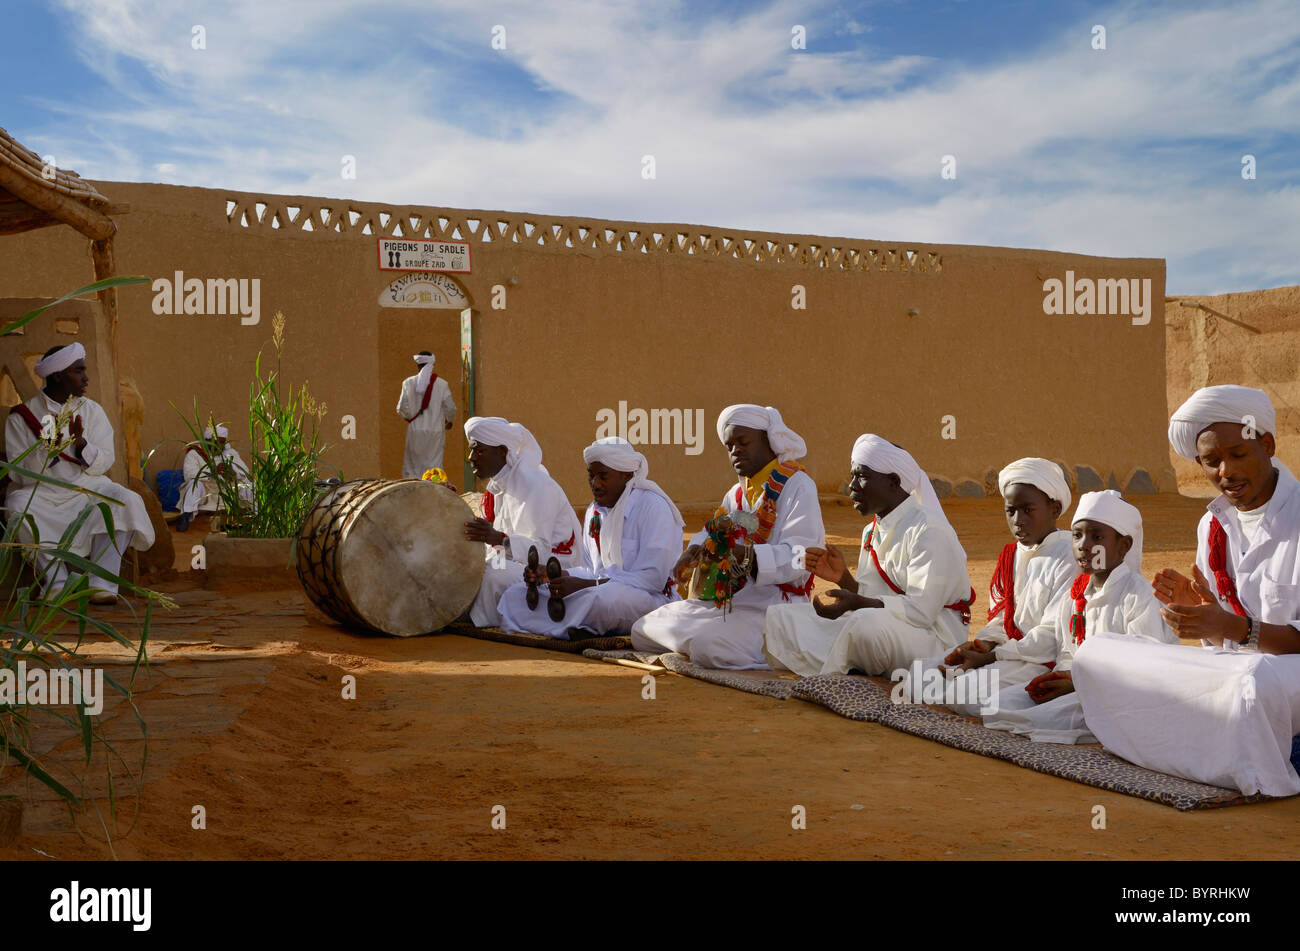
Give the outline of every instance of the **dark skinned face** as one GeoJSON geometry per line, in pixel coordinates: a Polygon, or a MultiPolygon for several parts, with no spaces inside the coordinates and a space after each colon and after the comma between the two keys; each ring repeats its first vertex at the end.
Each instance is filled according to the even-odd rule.
{"type": "Polygon", "coordinates": [[[508,455],[507,447],[501,446],[493,446],[482,444],[470,439],[468,446],[469,459],[474,474],[477,478],[490,479],[500,472],[504,466],[508,455]]]}
{"type": "Polygon", "coordinates": [[[775,455],[771,449],[766,431],[735,425],[728,425],[724,430],[724,443],[730,456],[733,467],[740,476],[748,478],[760,471],[774,459],[775,455]]]}
{"type": "Polygon", "coordinates": [[[1273,434],[1257,434],[1257,438],[1246,439],[1243,425],[1225,422],[1216,424],[1201,432],[1196,439],[1197,460],[1210,483],[1224,495],[1233,506],[1241,510],[1252,510],[1268,502],[1272,495],[1276,484],[1276,475],[1272,465],[1275,447],[1273,434]]]}
{"type": "Polygon", "coordinates": [[[1057,520],[1061,514],[1061,503],[1051,499],[1042,491],[1034,486],[1024,483],[1010,483],[1004,494],[1004,510],[1009,529],[1018,542],[1031,547],[1040,544],[1056,527],[1057,520]]]}
{"type": "Polygon", "coordinates": [[[1112,527],[1093,520],[1084,519],[1073,522],[1072,529],[1073,553],[1077,564],[1082,573],[1093,575],[1103,580],[1122,562],[1132,545],[1132,537],[1122,536],[1112,527]]]}
{"type": "Polygon", "coordinates": [[[85,360],[80,359],[66,369],[47,378],[46,385],[52,396],[60,397],[64,400],[74,397],[83,397],[89,385],[89,378],[85,360]]]}
{"type": "Polygon", "coordinates": [[[880,473],[863,466],[856,466],[851,469],[849,488],[849,495],[853,502],[856,510],[864,516],[884,515],[900,502],[899,495],[902,491],[899,476],[895,473],[880,473]]]}
{"type": "Polygon", "coordinates": [[[587,466],[588,479],[594,502],[609,509],[617,503],[634,473],[622,472],[610,468],[599,462],[593,462],[587,466]]]}

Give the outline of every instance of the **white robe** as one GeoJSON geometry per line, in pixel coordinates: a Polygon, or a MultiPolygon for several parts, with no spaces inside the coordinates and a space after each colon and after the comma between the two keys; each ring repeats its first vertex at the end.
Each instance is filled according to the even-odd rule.
{"type": "MultiPolygon", "coordinates": [[[[776,518],[766,543],[754,547],[759,574],[734,595],[726,615],[715,603],[695,599],[671,602],[639,619],[631,628],[632,643],[636,650],[685,653],[697,665],[718,669],[768,669],[763,653],[763,622],[769,606],[795,600],[807,604],[807,597],[782,592],[779,584],[805,585],[810,573],[802,569],[802,551],[812,547],[825,547],[825,534],[815,482],[803,471],[794,473],[786,483],[776,504],[776,518]]],[[[752,512],[756,509],[742,494],[737,502],[739,484],[723,498],[722,506],[729,512],[739,509],[752,512]]],[[[692,544],[701,544],[706,537],[703,530],[692,539],[692,544]]]]}
{"type": "Polygon", "coordinates": [[[488,490],[494,493],[494,528],[508,535],[505,547],[485,545],[485,570],[482,584],[470,611],[472,623],[481,627],[499,625],[500,617],[497,606],[504,592],[521,579],[530,546],[537,547],[541,567],[553,554],[564,568],[571,569],[581,563],[579,540],[581,526],[561,487],[539,467],[518,472],[503,472],[489,482],[488,490]],[[508,481],[512,491],[506,492],[502,487],[508,481]],[[567,552],[555,552],[555,548],[568,548],[567,552]]]}
{"type": "Polygon", "coordinates": [[[637,619],[672,600],[663,593],[673,567],[682,550],[682,534],[671,506],[659,495],[648,490],[629,487],[621,536],[622,564],[606,567],[589,529],[593,513],[599,512],[602,522],[607,522],[609,509],[592,503],[586,512],[582,532],[582,564],[568,570],[571,576],[589,579],[609,578],[605,583],[576,591],[564,599],[566,617],[558,623],[551,620],[545,606],[549,594],[545,585],[540,585],[538,609],[529,610],[526,600],[527,584],[520,582],[508,588],[498,605],[502,629],[568,639],[569,628],[583,628],[598,633],[626,633],[637,619]]]}
{"type": "Polygon", "coordinates": [[[429,468],[443,468],[446,424],[455,420],[457,409],[446,380],[440,375],[433,383],[433,388],[428,407],[419,413],[425,392],[417,389],[418,374],[404,379],[396,412],[404,419],[411,420],[407,425],[402,473],[403,478],[420,478],[429,468]]]}
{"type": "Polygon", "coordinates": [[[765,651],[774,664],[804,676],[825,673],[845,673],[856,668],[873,675],[889,675],[919,659],[948,651],[966,640],[968,628],[957,612],[944,606],[969,599],[971,591],[965,552],[948,522],[932,515],[915,497],[909,496],[885,517],[877,520],[872,542],[881,566],[903,593],[895,594],[876,569],[866,548],[870,525],[864,529],[857,572],[858,594],[882,600],[884,607],[854,610],[832,621],[819,617],[810,603],[778,605],[768,610],[765,627],[765,651]]]}
{"type": "MultiPolygon", "coordinates": [[[[1145,645],[1109,638],[1086,641],[1077,658],[1073,677],[1091,729],[1110,751],[1142,766],[1193,780],[1237,789],[1244,793],[1286,796],[1300,793],[1300,778],[1289,761],[1293,734],[1300,733],[1300,655],[1273,655],[1241,650],[1232,642],[1221,647],[1180,647],[1154,652],[1145,645]]],[[[1234,509],[1222,495],[1213,501],[1198,527],[1197,564],[1214,592],[1216,585],[1208,567],[1208,540],[1211,516],[1217,516],[1227,535],[1228,571],[1235,576],[1238,596],[1248,614],[1273,624],[1290,624],[1300,630],[1300,486],[1289,472],[1279,470],[1278,485],[1252,541],[1244,540],[1234,509]]],[[[1218,599],[1225,610],[1231,610],[1225,599],[1218,599]]]]}
{"type": "MultiPolygon", "coordinates": [[[[141,496],[111,480],[106,474],[115,461],[113,426],[101,406],[89,398],[77,397],[72,412],[82,418],[84,438],[88,441],[81,458],[88,464],[83,467],[57,456],[49,463],[44,448],[38,447],[17,464],[22,468],[44,474],[103,495],[123,504],[109,503],[115,531],[128,546],[145,551],[154,544],[154,530],[141,496]]],[[[94,544],[95,553],[100,552],[108,537],[106,523],[96,504],[103,501],[93,496],[51,484],[38,482],[13,470],[4,505],[11,519],[25,512],[34,520],[41,545],[48,546],[58,543],[63,533],[86,506],[96,506],[67,546],[69,551],[88,558],[92,553],[92,538],[99,535],[103,541],[94,544]]],[[[18,413],[10,413],[5,430],[6,459],[14,461],[38,440],[18,413]]],[[[42,390],[25,403],[38,420],[57,416],[64,407],[48,398],[42,390]]],[[[34,541],[29,523],[24,517],[18,536],[28,545],[34,541]]],[[[71,445],[64,453],[73,456],[71,445]]],[[[113,590],[114,586],[96,585],[113,590]]]]}
{"type": "MultiPolygon", "coordinates": [[[[1080,570],[1074,560],[1071,532],[1057,529],[1036,546],[1016,545],[1013,570],[1014,600],[1014,622],[1022,636],[1050,619],[1047,612],[1055,607],[1055,600],[1063,590],[1067,591],[1080,570]]],[[[1012,653],[983,667],[959,673],[948,671],[955,696],[979,697],[978,685],[989,682],[992,672],[997,671],[999,688],[1026,683],[1049,669],[1045,665],[1016,658],[1012,653]],[[962,678],[966,683],[959,685],[954,682],[962,678]]],[[[1011,640],[1005,630],[1001,609],[971,639],[985,641],[999,647],[1011,640]]],[[[979,716],[979,702],[951,704],[952,709],[967,716],[979,716]]],[[[923,663],[922,670],[928,670],[942,665],[945,654],[939,654],[923,663]]]]}
{"type": "MultiPolygon", "coordinates": [[[[1179,642],[1160,614],[1161,605],[1148,581],[1123,562],[1111,572],[1099,591],[1095,579],[1090,579],[1084,593],[1085,644],[1094,637],[1108,633],[1170,649],[1179,642]]],[[[1097,743],[1086,722],[1077,690],[1037,705],[1025,690],[1025,681],[1003,686],[996,699],[998,711],[984,716],[984,726],[1028,735],[1033,741],[1063,743],[1097,743]]],[[[1011,640],[995,649],[999,659],[1044,665],[1055,662],[1054,673],[1071,671],[1078,646],[1069,630],[1075,604],[1068,587],[1059,594],[1046,620],[1019,640],[1011,640]]]]}
{"type": "MultiPolygon", "coordinates": [[[[197,450],[191,448],[184,457],[183,466],[184,481],[179,506],[181,513],[195,514],[201,509],[214,511],[222,507],[216,481],[212,477],[212,469],[197,450]]],[[[240,478],[239,495],[247,502],[252,499],[252,486],[246,481],[249,477],[248,469],[239,453],[231,444],[227,443],[221,455],[216,461],[216,465],[227,464],[240,478]]]]}

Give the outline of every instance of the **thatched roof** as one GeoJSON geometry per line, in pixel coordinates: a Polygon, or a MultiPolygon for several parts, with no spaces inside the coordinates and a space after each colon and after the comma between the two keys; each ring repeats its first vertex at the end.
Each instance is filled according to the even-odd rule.
{"type": "Polygon", "coordinates": [[[102,240],[111,236],[117,229],[108,214],[123,212],[125,208],[112,206],[107,198],[74,172],[55,169],[48,173],[40,156],[17,141],[0,127],[0,235],[17,233],[58,224],[67,224],[93,240],[102,240]]]}

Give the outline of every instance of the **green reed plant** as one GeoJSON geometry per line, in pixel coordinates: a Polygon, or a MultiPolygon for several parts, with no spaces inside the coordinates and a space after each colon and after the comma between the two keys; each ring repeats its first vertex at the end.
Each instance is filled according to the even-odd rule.
{"type": "Polygon", "coordinates": [[[196,402],[191,417],[181,416],[192,436],[189,445],[201,447],[207,458],[200,469],[200,477],[214,482],[223,510],[223,528],[230,537],[273,538],[294,538],[317,496],[315,484],[321,467],[335,468],[321,461],[329,446],[321,442],[318,428],[326,412],[326,404],[313,398],[306,381],[299,387],[284,384],[281,366],[286,319],[279,311],[272,320],[275,357],[273,367],[258,351],[249,396],[249,453],[247,474],[217,465],[220,453],[216,440],[203,438],[204,429],[217,426],[210,414],[205,427],[196,402]],[[245,499],[240,489],[251,483],[251,498],[245,499]]]}

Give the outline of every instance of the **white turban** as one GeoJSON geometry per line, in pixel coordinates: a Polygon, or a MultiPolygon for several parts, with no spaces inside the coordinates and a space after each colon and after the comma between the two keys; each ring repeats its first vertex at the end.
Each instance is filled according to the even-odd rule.
{"type": "Polygon", "coordinates": [[[946,516],[939,502],[929,478],[909,453],[875,434],[863,434],[856,440],[851,453],[851,465],[865,467],[879,473],[893,473],[898,475],[902,488],[915,498],[925,508],[947,522],[946,516]]]}
{"type": "Polygon", "coordinates": [[[516,473],[536,469],[549,476],[548,472],[542,462],[542,452],[535,438],[527,428],[517,423],[512,423],[501,417],[483,417],[475,416],[467,420],[464,425],[466,439],[486,446],[504,446],[507,450],[506,462],[501,471],[488,482],[488,490],[495,493],[519,494],[517,489],[511,493],[511,477],[516,473]]]}
{"type": "Polygon", "coordinates": [[[1083,520],[1096,521],[1109,526],[1122,535],[1132,537],[1132,545],[1124,560],[1134,572],[1141,573],[1143,541],[1142,517],[1139,510],[1124,499],[1115,489],[1084,493],[1080,498],[1077,509],[1073,517],[1072,525],[1083,520]]]}
{"type": "Polygon", "coordinates": [[[435,356],[431,354],[414,354],[413,359],[420,368],[416,384],[417,393],[423,393],[429,385],[434,371],[435,356]]]}
{"type": "Polygon", "coordinates": [[[648,479],[648,462],[644,455],[635,449],[627,440],[613,436],[599,439],[584,450],[583,457],[586,464],[597,462],[617,471],[633,473],[617,503],[611,508],[602,525],[600,550],[602,564],[610,568],[622,564],[621,540],[627,500],[631,489],[638,488],[652,492],[663,498],[671,508],[679,528],[685,523],[673,501],[658,484],[648,479]]]}
{"type": "Polygon", "coordinates": [[[34,368],[36,375],[44,379],[55,373],[66,369],[76,362],[86,357],[86,352],[82,343],[74,342],[37,361],[34,368]]]}
{"type": "Polygon", "coordinates": [[[228,426],[220,425],[215,428],[215,434],[213,427],[206,427],[204,431],[204,439],[211,440],[215,438],[227,438],[229,434],[228,426]]]}
{"type": "Polygon", "coordinates": [[[717,421],[717,433],[720,440],[725,445],[725,428],[730,424],[765,431],[771,448],[779,461],[784,462],[803,457],[807,451],[806,443],[799,435],[786,426],[779,411],[772,407],[765,407],[754,404],[737,404],[726,407],[720,414],[717,421]]]}
{"type": "Polygon", "coordinates": [[[1052,461],[1036,457],[1027,457],[1015,461],[1003,468],[998,476],[999,491],[1005,495],[1008,486],[1015,483],[1028,484],[1040,490],[1050,499],[1060,502],[1063,513],[1069,510],[1072,499],[1070,488],[1061,467],[1052,461]]]}
{"type": "Polygon", "coordinates": [[[1192,460],[1197,457],[1196,442],[1198,434],[1216,423],[1232,423],[1251,428],[1258,434],[1269,433],[1276,434],[1275,410],[1265,391],[1237,385],[1219,385],[1199,389],[1173,413],[1168,431],[1168,439],[1179,456],[1192,460]]]}

